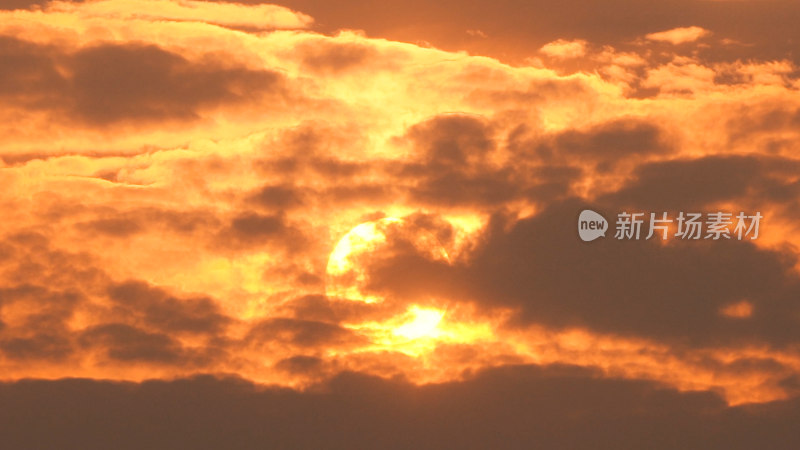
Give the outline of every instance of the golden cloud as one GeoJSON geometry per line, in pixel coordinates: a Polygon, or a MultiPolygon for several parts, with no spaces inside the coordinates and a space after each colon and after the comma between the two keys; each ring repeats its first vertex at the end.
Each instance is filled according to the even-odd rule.
{"type": "Polygon", "coordinates": [[[711,33],[697,26],[650,34],[632,50],[578,40],[555,40],[540,49],[542,59],[521,65],[345,31],[330,35],[308,31],[312,18],[281,6],[191,1],[103,0],[83,3],[53,2],[39,9],[0,11],[0,82],[2,150],[0,293],[0,366],[6,379],[80,377],[132,380],[225,372],[263,383],[306,388],[348,370],[386,378],[400,376],[412,383],[453,382],[472,372],[513,364],[575,364],[629,379],[645,379],[683,390],[717,390],[731,403],[769,401],[794,395],[786,381],[800,371],[797,328],[800,279],[796,270],[798,111],[798,69],[791,60],[715,62],[658,46],[699,41],[711,33]],[[760,210],[770,218],[761,241],[693,245],[641,243],[638,247],[584,246],[574,237],[574,216],[587,202],[613,210],[627,208],[760,210]]]}

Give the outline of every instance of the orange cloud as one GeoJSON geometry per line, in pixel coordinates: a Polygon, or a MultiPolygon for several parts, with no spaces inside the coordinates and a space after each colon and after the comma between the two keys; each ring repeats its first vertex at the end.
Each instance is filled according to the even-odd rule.
{"type": "Polygon", "coordinates": [[[685,43],[694,42],[711,34],[709,31],[700,27],[694,26],[689,27],[681,27],[659,32],[647,34],[646,38],[650,40],[670,43],[674,45],[679,45],[685,43]]]}
{"type": "Polygon", "coordinates": [[[56,0],[46,4],[45,13],[74,15],[81,20],[104,18],[127,20],[134,19],[152,21],[164,20],[198,22],[237,27],[250,27],[258,29],[296,29],[307,28],[314,20],[310,17],[281,6],[266,4],[247,5],[231,3],[187,0],[176,1],[164,0],[95,0],[83,3],[56,0]]]}
{"type": "Polygon", "coordinates": [[[559,40],[548,43],[539,49],[540,51],[546,55],[559,58],[576,58],[583,57],[586,53],[586,41],[580,40],[566,41],[568,40],[559,40]]]}
{"type": "Polygon", "coordinates": [[[348,32],[325,35],[303,29],[313,24],[308,16],[277,6],[192,2],[106,0],[86,3],[56,2],[37,10],[0,11],[2,158],[0,293],[0,364],[7,379],[74,376],[134,380],[225,372],[259,382],[300,388],[317,385],[345,371],[405,379],[412,384],[449,383],[492,368],[516,364],[576,364],[626,379],[644,379],[680,390],[714,390],[730,403],[771,401],[795,395],[790,380],[799,372],[795,297],[800,292],[795,251],[798,129],[797,67],[791,60],[719,62],[661,45],[694,42],[711,34],[696,26],[652,34],[629,49],[582,40],[550,40],[533,66],[348,32]],[[763,241],[713,244],[582,245],[573,232],[575,213],[588,203],[614,211],[630,208],[661,211],[725,208],[769,213],[763,241]],[[746,295],[751,309],[736,304],[746,295]]]}

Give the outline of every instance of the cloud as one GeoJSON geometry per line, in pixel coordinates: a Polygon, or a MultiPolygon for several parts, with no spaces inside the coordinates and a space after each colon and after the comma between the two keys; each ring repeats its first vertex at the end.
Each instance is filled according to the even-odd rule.
{"type": "Polygon", "coordinates": [[[797,59],[792,50],[793,31],[790,18],[798,15],[798,4],[789,1],[767,2],[759,0],[702,2],[694,0],[672,0],[644,3],[637,0],[616,0],[602,4],[588,0],[568,0],[556,6],[545,0],[528,1],[518,0],[472,2],[468,5],[453,1],[431,3],[420,1],[394,1],[379,6],[366,1],[352,1],[336,6],[305,0],[287,0],[282,3],[315,16],[318,30],[332,32],[338,29],[360,29],[372,36],[408,42],[426,41],[431,45],[451,51],[466,50],[473,54],[492,56],[510,62],[519,63],[531,57],[530,50],[561,39],[566,41],[583,40],[599,46],[608,45],[623,49],[642,36],[678,30],[669,38],[690,39],[706,30],[714,36],[747,44],[730,48],[715,46],[700,50],[703,58],[712,61],[746,59],[766,61],[785,58],[797,59]],[[466,29],[480,29],[492,39],[477,39],[465,33],[466,29]]]}
{"type": "Polygon", "coordinates": [[[60,362],[67,361],[75,353],[69,324],[77,312],[84,307],[87,301],[87,293],[97,284],[106,280],[86,259],[80,256],[52,249],[41,235],[29,233],[7,236],[2,243],[5,259],[0,276],[4,284],[0,291],[0,316],[3,320],[3,325],[0,329],[0,355],[11,361],[49,361],[60,362]],[[87,282],[87,287],[79,284],[87,282]]]}
{"type": "Polygon", "coordinates": [[[572,41],[564,40],[557,40],[552,42],[548,43],[541,47],[539,51],[550,57],[561,58],[576,58],[584,56],[586,53],[586,48],[587,42],[582,40],[576,40],[572,41]]]}
{"type": "Polygon", "coordinates": [[[187,367],[205,365],[220,354],[225,330],[232,322],[210,298],[179,298],[168,294],[166,290],[138,281],[114,283],[105,271],[97,266],[97,261],[82,255],[56,250],[51,242],[41,236],[29,235],[7,236],[3,244],[12,264],[5,264],[0,275],[5,282],[0,292],[0,313],[4,319],[0,334],[0,352],[9,370],[16,370],[16,363],[37,367],[65,364],[81,371],[88,351],[99,351],[103,355],[97,359],[127,364],[136,361],[187,367]],[[195,346],[184,346],[175,336],[193,337],[195,346]]]}
{"type": "MultiPolygon", "coordinates": [[[[575,236],[574,219],[583,206],[581,202],[572,200],[555,204],[535,217],[517,222],[504,232],[502,220],[493,226],[485,245],[479,250],[464,279],[474,279],[478,302],[515,307],[520,312],[514,320],[560,326],[580,326],[608,333],[619,333],[699,346],[730,345],[744,341],[769,343],[779,346],[791,346],[798,338],[795,333],[798,310],[790,299],[797,295],[800,281],[791,270],[796,258],[788,253],[760,249],[747,242],[725,242],[715,246],[678,242],[663,246],[650,242],[625,243],[607,239],[590,246],[579,241],[575,236]],[[737,322],[718,315],[718,309],[745,298],[752,302],[756,314],[748,320],[737,322]],[[753,277],[730,279],[731,273],[747,273],[753,277]]],[[[610,215],[626,209],[621,204],[599,203],[610,215]]]]}
{"type": "Polygon", "coordinates": [[[56,332],[53,331],[49,332],[42,332],[22,337],[11,337],[3,339],[0,343],[0,349],[6,358],[13,360],[29,361],[32,360],[42,360],[59,361],[64,359],[73,352],[73,348],[69,340],[65,339],[63,335],[56,332]]]}
{"type": "Polygon", "coordinates": [[[190,363],[190,358],[187,358],[181,346],[177,341],[165,334],[148,332],[137,328],[122,324],[111,323],[89,328],[82,332],[78,340],[81,346],[85,348],[93,348],[102,349],[108,359],[118,362],[131,363],[149,363],[181,365],[190,363]]]}
{"type": "MultiPolygon", "coordinates": [[[[577,239],[574,220],[587,203],[584,199],[550,197],[536,214],[519,220],[497,211],[474,248],[458,264],[447,264],[400,242],[390,241],[358,261],[365,268],[366,287],[371,294],[417,302],[426,296],[474,301],[484,308],[511,308],[510,324],[517,326],[543,325],[558,328],[582,327],[598,332],[697,348],[734,347],[747,341],[791,350],[799,337],[794,334],[800,311],[791,299],[797,296],[800,282],[794,270],[797,255],[789,248],[767,249],[750,242],[671,242],[664,246],[654,242],[618,243],[611,236],[589,247],[577,239]],[[751,313],[733,316],[724,312],[745,301],[751,313]],[[748,273],[747,277],[731,279],[733,273],[748,273]]],[[[795,160],[762,156],[717,156],[642,162],[634,166],[628,179],[594,198],[593,205],[609,217],[621,211],[669,211],[673,217],[679,211],[716,211],[719,205],[736,205],[749,213],[766,209],[773,211],[791,210],[798,185],[792,174],[795,160]]],[[[544,141],[555,143],[551,152],[557,163],[576,160],[563,155],[579,155],[578,161],[591,161],[595,154],[616,163],[634,155],[646,158],[670,153],[673,147],[665,143],[658,128],[644,122],[622,122],[601,125],[584,134],[570,130],[544,141]]],[[[471,167],[459,152],[471,147],[466,137],[463,145],[435,139],[432,154],[453,146],[445,155],[457,162],[447,167],[471,167]]],[[[514,143],[515,160],[519,168],[538,146],[514,143]]],[[[473,158],[483,153],[472,150],[473,158]]]]}
{"type": "Polygon", "coordinates": [[[178,2],[167,0],[96,0],[88,2],[52,1],[46,5],[45,10],[54,13],[77,14],[85,19],[103,17],[118,19],[189,21],[219,24],[223,26],[240,27],[250,27],[258,29],[304,29],[313,22],[312,18],[304,14],[296,12],[282,6],[266,4],[247,5],[232,3],[220,3],[204,1],[184,0],[178,2]]]}
{"type": "Polygon", "coordinates": [[[0,36],[0,52],[3,56],[2,87],[0,91],[0,95],[8,101],[19,102],[34,108],[44,108],[57,96],[59,91],[66,88],[66,82],[58,71],[52,60],[52,49],[7,36],[0,36]]]}
{"type": "Polygon", "coordinates": [[[582,162],[591,161],[595,163],[598,171],[609,171],[621,162],[671,153],[673,149],[665,132],[657,125],[646,120],[631,118],[620,118],[608,122],[595,125],[586,130],[568,129],[543,139],[534,137],[531,141],[519,140],[511,143],[520,158],[530,158],[531,149],[539,160],[550,166],[557,165],[569,166],[577,160],[582,162]]]}
{"type": "Polygon", "coordinates": [[[131,44],[103,44],[82,49],[71,54],[58,49],[4,36],[0,41],[0,49],[8,66],[4,72],[5,84],[0,93],[13,106],[38,110],[49,110],[53,120],[64,123],[77,120],[98,127],[126,121],[151,123],[161,120],[197,120],[204,110],[227,104],[250,102],[264,95],[279,94],[283,89],[281,75],[270,71],[227,66],[221,61],[210,60],[193,62],[181,56],[153,45],[131,44]]]}
{"type": "Polygon", "coordinates": [[[335,43],[324,39],[316,40],[300,46],[297,50],[301,55],[301,61],[304,66],[313,71],[325,72],[326,71],[336,73],[355,68],[363,67],[366,61],[377,56],[376,48],[358,43],[335,43]]]}
{"type": "Polygon", "coordinates": [[[681,27],[659,32],[646,34],[646,38],[653,41],[665,42],[677,45],[690,42],[694,42],[710,34],[708,30],[695,26],[689,27],[681,27]]]}
{"type": "Polygon", "coordinates": [[[482,372],[465,381],[418,387],[399,381],[388,381],[353,373],[345,374],[305,392],[256,386],[241,379],[204,376],[168,381],[152,380],[139,384],[73,379],[54,381],[30,380],[0,384],[0,398],[7,407],[0,414],[0,426],[7,444],[18,448],[56,445],[66,448],[174,448],[175,444],[205,449],[231,445],[231,435],[238,447],[249,448],[269,443],[274,447],[309,448],[355,448],[360,447],[403,448],[481,447],[528,448],[532,445],[559,446],[566,442],[577,448],[646,447],[651,448],[716,448],[743,449],[761,445],[783,449],[798,445],[793,425],[798,420],[798,401],[778,402],[756,407],[727,407],[716,395],[706,392],[679,392],[646,382],[599,378],[594,373],[573,367],[546,368],[519,365],[482,372]],[[399,428],[405,430],[400,436],[387,432],[399,428]],[[45,421],[48,433],[38,432],[45,421]],[[94,432],[101,423],[105,433],[94,432]]]}
{"type": "Polygon", "coordinates": [[[32,8],[30,7],[36,6],[40,7],[44,4],[50,0],[9,0],[0,5],[0,10],[10,10],[32,8]]]}
{"type": "Polygon", "coordinates": [[[431,204],[446,205],[484,205],[503,204],[519,195],[520,185],[517,174],[497,164],[492,164],[492,159],[497,150],[490,125],[479,118],[462,115],[441,115],[415,125],[408,130],[407,137],[411,142],[418,157],[417,161],[411,162],[402,167],[397,176],[419,180],[410,192],[415,200],[431,204]]]}
{"type": "Polygon", "coordinates": [[[254,194],[252,198],[254,202],[269,209],[278,211],[302,206],[303,202],[303,194],[290,185],[266,185],[260,189],[254,194]]]}
{"type": "Polygon", "coordinates": [[[185,376],[204,371],[233,373],[258,382],[306,389],[343,371],[407,380],[410,386],[452,382],[484,368],[523,363],[559,364],[566,361],[625,378],[661,382],[680,390],[713,389],[729,403],[764,402],[796,395],[797,349],[796,267],[798,70],[782,37],[793,36],[792,5],[715,4],[679,0],[657,3],[616,0],[607,5],[577,0],[554,6],[543,2],[366,4],[362,2],[290,4],[320,17],[312,32],[303,16],[257,3],[152,2],[146,11],[119,0],[1,11],[0,133],[3,137],[0,250],[0,366],[9,378],[72,376],[136,380],[185,376]],[[582,207],[594,207],[609,216],[622,210],[761,209],[769,219],[758,242],[617,243],[608,238],[586,246],[577,240],[574,220],[582,207]],[[642,38],[650,33],[690,26],[709,31],[689,46],[642,38]],[[332,252],[347,234],[361,243],[338,253],[349,265],[340,280],[329,270],[332,252]],[[359,236],[358,225],[377,220],[404,222],[399,230],[359,236]],[[357,300],[359,291],[383,298],[374,305],[357,300]],[[752,17],[741,29],[730,26],[736,17],[752,17]],[[364,23],[365,32],[335,30],[364,23]],[[463,31],[477,29],[490,37],[478,39],[463,31]],[[432,326],[414,311],[441,319],[432,326]]]}
{"type": "Polygon", "coordinates": [[[212,244],[221,248],[247,250],[256,247],[269,247],[294,252],[300,251],[307,246],[309,241],[302,228],[288,222],[286,218],[279,214],[263,214],[252,212],[243,212],[230,220],[230,224],[220,230],[212,244]]]}
{"type": "Polygon", "coordinates": [[[285,318],[275,318],[265,320],[253,326],[248,333],[246,340],[256,344],[279,342],[287,342],[300,347],[333,348],[343,345],[351,345],[364,341],[351,331],[336,324],[316,321],[285,318]]]}
{"type": "Polygon", "coordinates": [[[109,296],[115,307],[121,309],[116,313],[122,316],[141,320],[146,326],[171,333],[219,334],[231,320],[221,312],[217,304],[208,298],[197,298],[179,299],[171,296],[163,290],[149,286],[145,283],[138,281],[130,281],[112,286],[109,290],[109,296]]]}
{"type": "Polygon", "coordinates": [[[253,71],[241,68],[227,68],[214,64],[192,64],[180,56],[153,46],[130,46],[108,45],[80,50],[74,57],[74,73],[73,77],[75,112],[91,122],[101,124],[127,119],[150,121],[169,118],[188,119],[197,117],[199,107],[248,100],[256,93],[274,91],[279,85],[280,75],[266,71],[253,71]]]}
{"type": "Polygon", "coordinates": [[[623,188],[608,196],[615,201],[630,207],[672,211],[694,209],[703,209],[722,202],[752,197],[752,204],[789,200],[790,193],[797,189],[789,175],[798,162],[791,159],[775,158],[748,155],[746,156],[711,156],[703,158],[685,159],[649,163],[638,167],[635,173],[636,179],[623,188]]]}

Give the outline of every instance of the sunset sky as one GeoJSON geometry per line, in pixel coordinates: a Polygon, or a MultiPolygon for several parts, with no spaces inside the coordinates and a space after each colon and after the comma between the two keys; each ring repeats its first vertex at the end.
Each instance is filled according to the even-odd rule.
{"type": "Polygon", "coordinates": [[[800,4],[791,0],[477,0],[471,1],[175,0],[0,1],[0,448],[151,449],[206,448],[419,449],[423,448],[796,449],[800,444],[800,4]],[[615,221],[621,212],[668,214],[721,212],[762,216],[757,239],[644,239],[615,239],[615,221]],[[609,220],[606,236],[587,243],[578,237],[578,216],[588,208],[609,220]]]}

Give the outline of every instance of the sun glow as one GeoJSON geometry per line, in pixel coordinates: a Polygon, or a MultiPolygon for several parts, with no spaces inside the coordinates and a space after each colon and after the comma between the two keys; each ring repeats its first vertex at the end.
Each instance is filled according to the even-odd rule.
{"type": "Polygon", "coordinates": [[[353,269],[354,264],[351,259],[351,255],[372,249],[378,244],[385,241],[386,237],[384,233],[380,231],[378,225],[381,223],[398,223],[401,219],[389,218],[385,218],[378,221],[368,222],[360,224],[352,229],[339,241],[330,255],[326,269],[328,274],[338,275],[353,269]]]}
{"type": "Polygon", "coordinates": [[[384,320],[345,324],[346,327],[368,338],[370,344],[361,350],[368,351],[389,351],[402,353],[414,357],[425,357],[431,355],[440,345],[453,344],[464,344],[495,341],[496,337],[493,332],[491,324],[465,317],[456,309],[451,311],[428,306],[412,304],[402,313],[384,320]]]}
{"type": "Polygon", "coordinates": [[[371,290],[368,277],[371,261],[382,258],[390,258],[397,255],[395,246],[399,246],[404,251],[411,251],[430,260],[437,261],[449,261],[448,253],[432,234],[402,219],[388,217],[358,225],[345,234],[330,253],[326,268],[326,293],[328,297],[373,303],[380,303],[385,300],[384,296],[371,290]]]}
{"type": "Polygon", "coordinates": [[[438,327],[445,313],[441,310],[421,308],[415,305],[409,308],[408,315],[411,316],[409,320],[394,329],[393,334],[409,339],[416,339],[425,337],[434,338],[438,337],[441,333],[438,327]]]}
{"type": "Polygon", "coordinates": [[[363,350],[394,351],[413,356],[422,356],[434,350],[441,343],[462,343],[491,338],[492,334],[488,326],[470,321],[464,322],[456,305],[447,305],[446,299],[419,298],[404,305],[396,305],[397,301],[404,301],[382,291],[374,291],[369,280],[371,265],[396,255],[398,251],[410,252],[433,261],[450,262],[447,253],[432,234],[402,219],[385,218],[379,220],[363,223],[353,228],[341,238],[331,253],[328,260],[326,293],[330,297],[374,304],[377,312],[385,306],[394,311],[379,318],[352,322],[344,325],[369,339],[370,344],[363,350]]]}
{"type": "Polygon", "coordinates": [[[355,227],[342,237],[330,254],[326,268],[329,281],[326,287],[327,296],[333,298],[341,298],[360,301],[367,303],[379,303],[381,299],[373,295],[365,295],[359,287],[366,282],[366,272],[355,260],[358,255],[372,251],[381,244],[386,242],[386,236],[381,228],[390,224],[401,223],[401,219],[391,218],[385,218],[381,220],[363,223],[355,227]]]}

